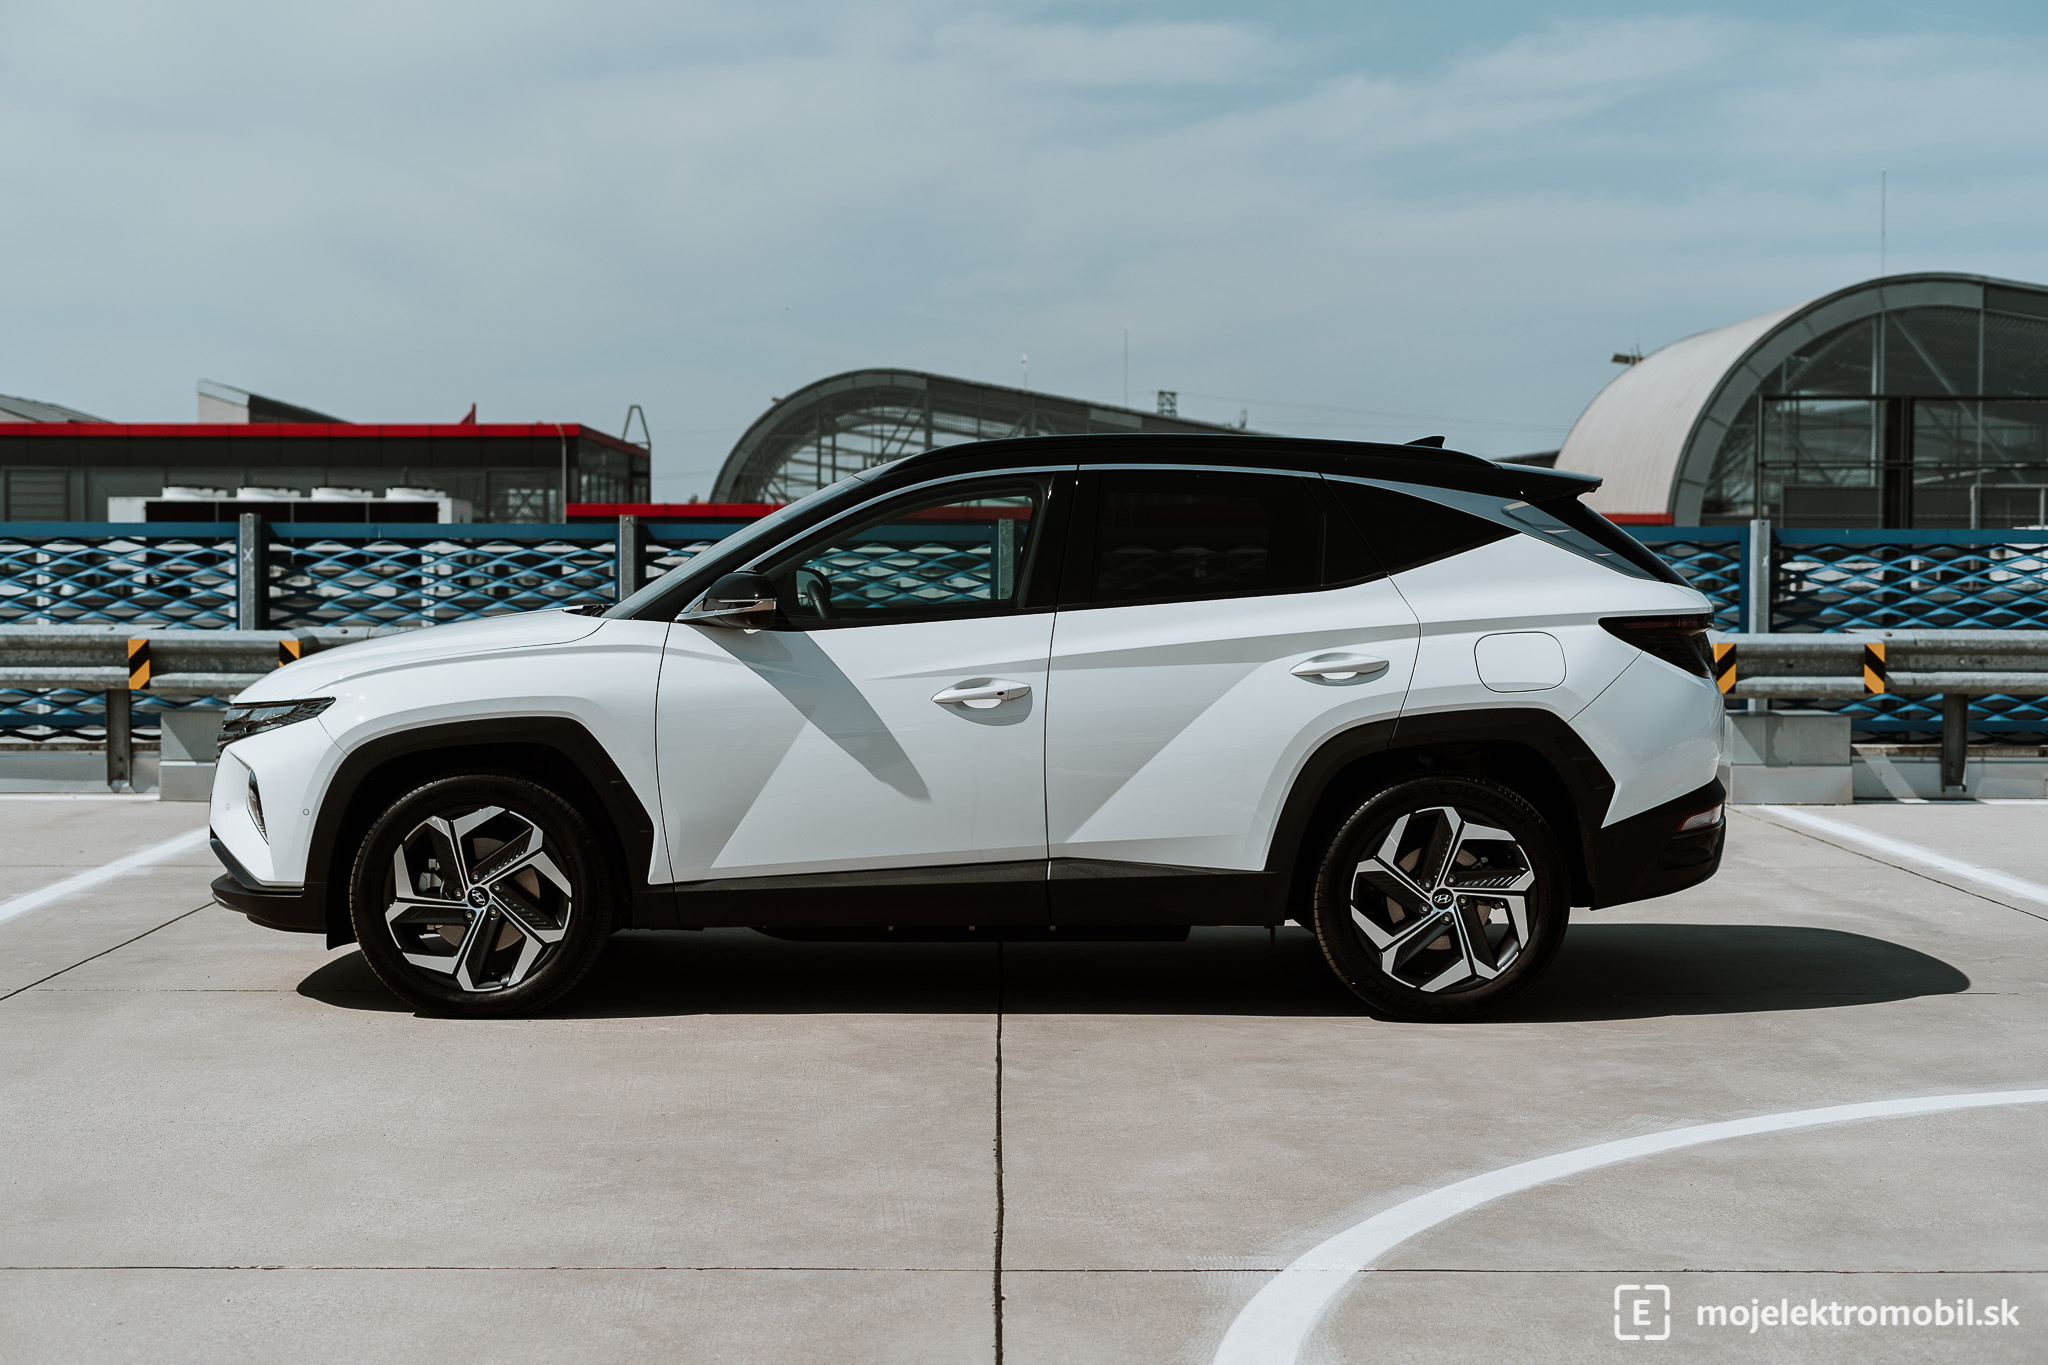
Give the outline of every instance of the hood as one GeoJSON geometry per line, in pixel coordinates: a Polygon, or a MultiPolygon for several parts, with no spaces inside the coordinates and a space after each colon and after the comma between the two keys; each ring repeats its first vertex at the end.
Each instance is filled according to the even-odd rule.
{"type": "Polygon", "coordinates": [[[605,623],[602,617],[552,610],[501,616],[425,628],[318,652],[268,674],[234,698],[236,702],[281,701],[321,695],[351,678],[414,663],[523,648],[567,644],[591,635],[605,623]]]}

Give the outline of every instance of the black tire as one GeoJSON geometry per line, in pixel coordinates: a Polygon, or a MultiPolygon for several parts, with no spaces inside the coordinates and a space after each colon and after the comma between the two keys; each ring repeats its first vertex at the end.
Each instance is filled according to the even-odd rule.
{"type": "Polygon", "coordinates": [[[533,1013],[558,999],[589,972],[615,923],[618,877],[584,817],[556,792],[523,778],[502,774],[472,774],[431,781],[396,800],[372,825],[359,847],[351,874],[348,904],[362,953],[380,980],[406,1002],[424,1013],[466,1017],[498,1017],[533,1013]],[[413,885],[400,886],[400,862],[413,885]]]}
{"type": "Polygon", "coordinates": [[[1548,966],[1560,945],[1569,915],[1569,878],[1556,838],[1539,812],[1516,792],[1491,780],[1452,776],[1401,781],[1384,788],[1359,805],[1331,839],[1318,869],[1313,925],[1326,959],[1338,978],[1379,1017],[1416,1022],[1465,1020],[1497,1010],[1527,990],[1548,966]]]}

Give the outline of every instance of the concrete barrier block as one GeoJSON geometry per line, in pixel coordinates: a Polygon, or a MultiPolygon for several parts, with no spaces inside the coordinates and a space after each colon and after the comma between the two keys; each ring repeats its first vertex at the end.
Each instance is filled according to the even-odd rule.
{"type": "Polygon", "coordinates": [[[174,760],[210,764],[217,758],[219,736],[226,713],[220,707],[160,712],[162,756],[166,762],[174,760]]]}
{"type": "Polygon", "coordinates": [[[1772,711],[1731,714],[1728,718],[1727,754],[1731,764],[1795,767],[1848,766],[1851,760],[1851,721],[1845,714],[1772,711]]]}
{"type": "Polygon", "coordinates": [[[1747,764],[1731,765],[1730,800],[1731,804],[1762,804],[1833,805],[1852,804],[1854,797],[1853,770],[1849,764],[1808,766],[1747,764]]]}
{"type": "MultiPolygon", "coordinates": [[[[106,754],[98,749],[36,751],[24,748],[0,753],[0,793],[107,793],[106,754]]],[[[134,755],[132,774],[133,792],[143,793],[156,789],[159,773],[159,754],[140,751],[134,755]]]]}
{"type": "Polygon", "coordinates": [[[2048,794],[2048,756],[1970,756],[1965,765],[1965,787],[1959,792],[1942,790],[1939,759],[1935,755],[1889,753],[1883,745],[1859,746],[1854,768],[1856,797],[1865,800],[2041,799],[2048,794]]]}
{"type": "Polygon", "coordinates": [[[215,763],[165,758],[161,761],[158,774],[159,799],[163,801],[204,802],[209,800],[216,767],[215,763]]]}

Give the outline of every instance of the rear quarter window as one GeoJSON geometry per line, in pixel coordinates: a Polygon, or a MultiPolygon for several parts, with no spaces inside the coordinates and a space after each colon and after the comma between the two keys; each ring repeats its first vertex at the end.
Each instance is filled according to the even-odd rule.
{"type": "Polygon", "coordinates": [[[1512,528],[1428,499],[1370,485],[1329,479],[1324,484],[1350,525],[1332,525],[1333,534],[1350,531],[1387,574],[1399,573],[1516,535],[1512,528]]]}

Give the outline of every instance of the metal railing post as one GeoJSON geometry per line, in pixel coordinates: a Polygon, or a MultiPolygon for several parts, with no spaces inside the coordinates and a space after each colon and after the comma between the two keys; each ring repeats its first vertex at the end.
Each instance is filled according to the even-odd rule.
{"type": "Polygon", "coordinates": [[[640,516],[624,513],[617,518],[615,580],[616,600],[623,600],[637,591],[642,585],[640,576],[643,557],[643,531],[640,516]]]}
{"type": "MultiPolygon", "coordinates": [[[[1745,629],[1752,634],[1768,634],[1771,629],[1775,596],[1775,548],[1771,522],[1767,517],[1750,520],[1746,562],[1744,568],[1745,629]]],[[[1770,702],[1765,699],[1751,698],[1745,708],[1752,713],[1769,711],[1770,702]]]]}
{"type": "Polygon", "coordinates": [[[133,788],[133,769],[132,692],[125,688],[109,689],[104,693],[105,711],[105,741],[107,784],[111,790],[126,791],[133,788]]]}
{"type": "Polygon", "coordinates": [[[267,585],[267,538],[264,520],[259,514],[246,512],[239,515],[236,566],[236,624],[238,629],[259,630],[266,627],[267,585]]]}
{"type": "Polygon", "coordinates": [[[1770,634],[1775,591],[1774,548],[1771,520],[1767,519],[1752,519],[1749,523],[1748,557],[1744,569],[1746,632],[1753,634],[1770,634]]]}
{"type": "Polygon", "coordinates": [[[1942,719],[1940,769],[1941,788],[1944,794],[1966,791],[1966,770],[1969,730],[1969,695],[1947,691],[1942,697],[1942,719]]]}

